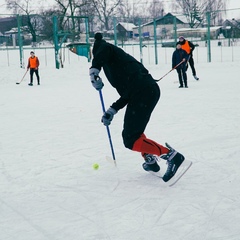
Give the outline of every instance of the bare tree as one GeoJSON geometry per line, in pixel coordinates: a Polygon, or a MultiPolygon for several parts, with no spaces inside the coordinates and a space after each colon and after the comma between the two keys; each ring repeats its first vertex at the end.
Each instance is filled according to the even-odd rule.
{"type": "Polygon", "coordinates": [[[36,15],[33,15],[33,10],[31,10],[31,6],[35,6],[33,5],[35,4],[33,0],[6,0],[7,8],[11,10],[15,14],[20,14],[25,16],[24,20],[26,20],[27,25],[27,29],[25,29],[23,30],[29,32],[32,36],[32,44],[35,45],[36,43],[37,34],[36,31],[36,27],[38,23],[37,18],[36,20],[36,15]]]}
{"type": "Polygon", "coordinates": [[[160,17],[162,17],[164,12],[164,5],[162,1],[161,0],[155,1],[157,0],[151,2],[149,8],[148,6],[149,17],[155,18],[160,17]]]}
{"type": "Polygon", "coordinates": [[[221,18],[221,14],[222,14],[221,10],[224,11],[226,7],[226,1],[222,0],[176,0],[175,6],[174,8],[179,10],[179,12],[186,16],[186,17],[191,28],[195,28],[203,24],[206,19],[206,12],[209,12],[212,21],[212,25],[216,24],[216,21],[221,18]]]}
{"type": "Polygon", "coordinates": [[[124,16],[124,18],[127,18],[129,22],[130,20],[131,22],[132,16],[132,2],[131,4],[128,0],[124,0],[126,1],[124,2],[118,6],[117,11],[118,11],[118,15],[120,16],[124,16]]]}
{"type": "Polygon", "coordinates": [[[208,0],[205,8],[205,12],[209,12],[210,14],[210,19],[212,20],[211,24],[214,25],[220,24],[218,23],[221,22],[222,18],[222,16],[226,8],[226,6],[227,2],[223,0],[208,0]]]}
{"type": "Polygon", "coordinates": [[[92,16],[95,14],[95,10],[92,5],[92,1],[90,0],[55,0],[55,7],[59,12],[58,18],[59,30],[65,31],[64,30],[64,29],[68,29],[68,31],[75,32],[79,32],[80,30],[80,16],[89,17],[90,24],[94,21],[92,16]]]}
{"type": "MultiPolygon", "coordinates": [[[[62,13],[57,9],[52,8],[50,9],[41,11],[40,15],[42,16],[42,24],[39,30],[40,34],[41,34],[43,39],[45,39],[51,41],[53,40],[53,16],[59,16],[59,22],[63,22],[63,20],[62,13]]],[[[61,30],[63,30],[62,28],[61,30]]]]}
{"type": "MultiPolygon", "coordinates": [[[[68,13],[72,16],[74,16],[74,14],[75,8],[73,8],[72,3],[72,1],[60,0],[55,0],[56,6],[57,11],[58,9],[58,25],[59,31],[64,31],[65,26],[66,24],[66,20],[65,16],[69,14],[68,13]]],[[[74,27],[74,20],[73,22],[73,29],[74,27]]]]}
{"type": "Polygon", "coordinates": [[[106,31],[110,29],[110,23],[113,17],[117,15],[117,7],[121,6],[123,4],[123,0],[100,0],[102,1],[96,0],[92,0],[92,5],[95,10],[100,21],[103,25],[106,31]]]}

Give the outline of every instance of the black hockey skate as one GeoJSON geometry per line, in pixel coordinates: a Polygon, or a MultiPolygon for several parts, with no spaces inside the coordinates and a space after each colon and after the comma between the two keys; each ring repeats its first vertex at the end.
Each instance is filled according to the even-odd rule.
{"type": "Polygon", "coordinates": [[[142,166],[145,171],[154,172],[155,172],[155,173],[160,171],[160,167],[157,162],[158,158],[157,160],[157,157],[151,154],[144,154],[144,156],[143,156],[145,161],[142,165],[142,166]]]}
{"type": "Polygon", "coordinates": [[[168,166],[166,172],[162,178],[164,182],[168,182],[175,174],[182,163],[184,162],[185,158],[182,154],[178,152],[174,149],[168,144],[166,142],[166,147],[170,150],[168,154],[160,156],[167,161],[168,166]]]}
{"type": "Polygon", "coordinates": [[[195,80],[199,80],[199,78],[195,75],[193,75],[193,76],[195,80]]]}

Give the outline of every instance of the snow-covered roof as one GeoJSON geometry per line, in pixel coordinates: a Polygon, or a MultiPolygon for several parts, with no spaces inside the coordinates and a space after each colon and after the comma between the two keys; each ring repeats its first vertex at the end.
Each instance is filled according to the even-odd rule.
{"type": "Polygon", "coordinates": [[[124,22],[122,22],[117,23],[121,25],[128,31],[132,31],[134,27],[135,27],[137,26],[132,23],[124,22]]]}
{"type": "MultiPolygon", "coordinates": [[[[204,28],[183,28],[177,29],[177,32],[207,32],[207,28],[206,27],[204,28]]],[[[214,27],[210,27],[210,31],[215,31],[222,28],[222,26],[218,26],[214,27]]]]}
{"type": "Polygon", "coordinates": [[[175,18],[177,18],[184,23],[188,23],[187,17],[184,15],[172,15],[177,17],[175,18]]]}
{"type": "MultiPolygon", "coordinates": [[[[168,13],[163,16],[159,18],[156,18],[155,21],[157,22],[158,22],[164,19],[176,17],[177,20],[182,22],[183,24],[187,24],[187,20],[186,16],[180,15],[175,15],[171,13],[168,13]]],[[[149,25],[153,25],[153,23],[154,21],[149,21],[149,22],[142,24],[141,27],[143,27],[149,25]]],[[[135,28],[139,27],[137,26],[135,27],[133,28],[135,28]]]]}
{"type": "Polygon", "coordinates": [[[10,30],[5,32],[5,34],[9,34],[18,33],[18,28],[13,28],[10,30]]]}
{"type": "Polygon", "coordinates": [[[239,29],[240,27],[240,19],[237,19],[237,21],[234,17],[233,19],[230,20],[230,19],[225,20],[223,23],[223,24],[225,27],[225,29],[227,25],[231,25],[232,27],[237,28],[239,29]]]}

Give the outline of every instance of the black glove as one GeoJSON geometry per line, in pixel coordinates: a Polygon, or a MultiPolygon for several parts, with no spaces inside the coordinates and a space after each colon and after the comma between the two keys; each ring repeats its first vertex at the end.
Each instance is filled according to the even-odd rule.
{"type": "Polygon", "coordinates": [[[94,68],[90,68],[89,73],[91,82],[94,88],[99,91],[100,90],[102,89],[104,85],[101,78],[99,77],[99,73],[100,71],[98,69],[94,68]]]}
{"type": "Polygon", "coordinates": [[[117,112],[114,108],[110,107],[104,114],[102,117],[101,122],[102,120],[102,122],[105,126],[109,126],[110,125],[113,118],[113,117],[117,112]]]}

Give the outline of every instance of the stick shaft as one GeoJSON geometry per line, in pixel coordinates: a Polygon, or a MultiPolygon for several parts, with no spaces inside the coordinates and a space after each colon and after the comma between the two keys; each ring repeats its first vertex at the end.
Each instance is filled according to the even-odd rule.
{"type": "Polygon", "coordinates": [[[20,82],[17,83],[20,84],[22,82],[28,71],[28,68],[27,70],[20,81],[20,82]]]}
{"type": "Polygon", "coordinates": [[[172,71],[178,67],[178,66],[184,62],[184,60],[183,60],[179,63],[168,72],[163,76],[159,79],[155,81],[160,81],[162,79],[172,71]]]}
{"type": "MultiPolygon", "coordinates": [[[[111,137],[109,126],[106,126],[108,137],[109,141],[112,154],[113,159],[116,160],[114,151],[111,137]]],[[[105,113],[105,107],[103,97],[102,92],[103,91],[99,90],[99,94],[101,102],[103,113],[105,113]]]]}

